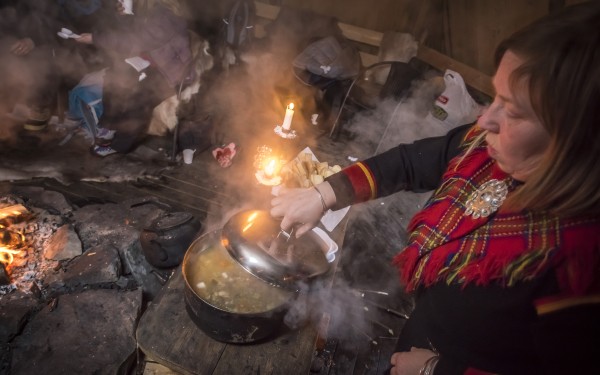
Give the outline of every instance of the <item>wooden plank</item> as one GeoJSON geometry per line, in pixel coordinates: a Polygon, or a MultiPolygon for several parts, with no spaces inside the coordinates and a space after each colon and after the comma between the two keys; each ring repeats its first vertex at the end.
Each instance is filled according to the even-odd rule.
{"type": "Polygon", "coordinates": [[[280,8],[279,6],[272,5],[258,1],[255,1],[256,12],[257,16],[271,20],[275,20],[279,14],[280,8]]]}
{"type": "MultiPolygon", "coordinates": [[[[288,330],[281,333],[278,337],[264,342],[241,345],[236,345],[219,342],[207,336],[193,322],[187,313],[183,294],[185,286],[180,266],[143,315],[138,326],[136,334],[139,346],[149,359],[187,375],[230,375],[263,374],[296,374],[309,373],[317,331],[311,324],[297,330],[288,330]]],[[[332,239],[342,246],[347,221],[345,218],[330,235],[332,239]]],[[[337,265],[336,261],[331,272],[334,273],[337,265]]]]}
{"type": "MultiPolygon", "coordinates": [[[[453,70],[461,74],[468,85],[493,98],[495,92],[492,83],[491,77],[471,67],[433,49],[421,44],[418,50],[417,57],[439,70],[443,72],[447,69],[453,70]]],[[[340,22],[339,25],[345,37],[355,42],[362,43],[379,48],[383,37],[383,33],[347,24],[340,22]]],[[[257,15],[270,20],[274,20],[277,16],[279,11],[279,7],[255,1],[257,8],[257,15]]],[[[368,66],[378,61],[378,57],[372,54],[361,52],[361,59],[364,66],[368,66]]]]}
{"type": "Polygon", "coordinates": [[[212,375],[253,374],[309,374],[314,348],[314,339],[316,332],[312,326],[308,326],[300,330],[286,332],[285,334],[273,340],[257,344],[245,345],[227,345],[212,375]]]}
{"type": "Polygon", "coordinates": [[[136,333],[138,345],[148,358],[183,374],[197,374],[208,375],[212,373],[218,362],[226,344],[210,339],[195,325],[187,313],[183,296],[184,282],[180,266],[157,297],[141,317],[136,333]]]}
{"type": "Polygon", "coordinates": [[[383,33],[376,31],[370,30],[355,26],[339,22],[338,24],[343,33],[344,36],[349,39],[360,43],[364,43],[370,45],[380,47],[383,37],[383,33]]]}
{"type": "Polygon", "coordinates": [[[461,74],[465,82],[470,86],[482,92],[491,97],[493,97],[495,92],[492,82],[491,77],[445,55],[437,51],[422,45],[420,45],[417,53],[417,57],[443,72],[447,69],[453,70],[461,74]]]}

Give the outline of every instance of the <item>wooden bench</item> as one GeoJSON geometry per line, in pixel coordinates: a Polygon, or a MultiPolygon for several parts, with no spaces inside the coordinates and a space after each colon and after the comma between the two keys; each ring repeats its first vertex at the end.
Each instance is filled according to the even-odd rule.
{"type": "MultiPolygon", "coordinates": [[[[494,97],[494,89],[491,81],[491,77],[469,66],[424,45],[419,45],[417,54],[417,58],[423,61],[439,71],[443,72],[447,69],[453,70],[461,74],[466,84],[472,88],[490,97],[494,97]]],[[[383,33],[340,22],[338,24],[345,37],[354,42],[379,49],[383,37],[383,33]]],[[[267,35],[263,26],[276,19],[280,11],[280,7],[264,3],[259,1],[255,1],[257,15],[259,18],[256,26],[255,33],[258,38],[267,35]]],[[[376,54],[361,51],[362,66],[368,66],[378,62],[378,58],[376,54]]]]}

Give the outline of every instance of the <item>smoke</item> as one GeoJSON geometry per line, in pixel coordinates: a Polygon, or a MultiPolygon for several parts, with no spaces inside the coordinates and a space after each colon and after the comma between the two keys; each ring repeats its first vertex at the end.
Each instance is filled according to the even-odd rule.
{"type": "MultiPolygon", "coordinates": [[[[233,142],[238,146],[238,155],[229,169],[220,169],[215,163],[208,175],[220,174],[225,182],[218,193],[230,199],[213,199],[204,228],[220,228],[234,214],[245,209],[269,208],[270,188],[261,186],[254,180],[252,163],[257,147],[263,145],[281,145],[288,152],[300,144],[312,147],[329,140],[321,138],[309,130],[312,125],[306,116],[316,112],[315,90],[302,84],[294,77],[290,63],[297,52],[284,43],[272,42],[263,44],[243,55],[239,67],[232,68],[212,86],[206,105],[216,114],[214,126],[218,129],[217,144],[233,142]],[[299,133],[298,140],[287,144],[274,134],[273,129],[282,122],[286,105],[293,101],[297,107],[291,127],[299,133]]],[[[377,249],[366,248],[350,267],[355,275],[379,275],[379,279],[363,280],[358,277],[350,282],[339,280],[334,286],[318,281],[308,286],[291,307],[285,321],[290,327],[297,327],[308,321],[317,321],[322,315],[329,316],[328,335],[341,338],[364,337],[365,342],[374,342],[381,335],[389,336],[388,331],[375,321],[388,326],[380,308],[367,304],[354,288],[360,283],[363,289],[398,290],[397,279],[388,261],[406,242],[405,226],[412,213],[420,208],[419,200],[403,194],[359,206],[353,212],[352,222],[343,251],[351,248],[354,237],[361,233],[373,239],[371,246],[383,246],[373,266],[377,249]],[[357,230],[360,225],[364,232],[357,230]]],[[[439,88],[427,77],[424,81],[415,82],[412,96],[401,101],[384,100],[372,111],[360,112],[348,122],[341,125],[346,138],[342,155],[347,165],[351,163],[346,157],[362,159],[381,152],[402,142],[411,142],[416,139],[446,133],[441,125],[427,120],[427,114],[439,88]]],[[[47,60],[40,60],[41,66],[20,70],[20,64],[1,62],[4,71],[10,71],[12,76],[24,80],[32,78],[31,72],[37,72],[47,66],[47,60]]],[[[72,60],[60,60],[65,67],[72,67],[72,60]]]]}
{"type": "Polygon", "coordinates": [[[317,280],[308,285],[304,285],[284,318],[284,323],[294,330],[309,323],[318,328],[320,337],[369,345],[376,345],[383,339],[395,339],[406,318],[400,316],[405,314],[412,309],[412,301],[407,296],[394,292],[387,292],[379,290],[372,290],[356,289],[338,278],[332,287],[331,281],[323,280],[317,280]]]}
{"type": "MultiPolygon", "coordinates": [[[[240,172],[243,168],[252,169],[251,160],[257,146],[281,143],[273,133],[273,128],[282,122],[287,102],[294,101],[297,106],[292,128],[302,133],[297,142],[315,149],[325,144],[336,143],[344,165],[350,165],[349,157],[363,159],[384,151],[401,143],[409,143],[417,139],[445,134],[450,129],[428,115],[436,97],[441,92],[437,75],[431,74],[413,83],[410,97],[399,100],[385,99],[374,110],[360,112],[348,121],[340,124],[342,132],[337,142],[332,142],[329,138],[304,131],[303,127],[313,126],[301,115],[315,111],[315,92],[298,82],[292,74],[285,46],[272,44],[269,48],[248,53],[242,56],[244,69],[232,69],[210,94],[217,111],[227,114],[223,119],[224,144],[230,141],[243,144],[244,161],[236,161],[227,174],[235,177],[227,180],[222,192],[235,197],[231,201],[246,202],[235,206],[214,206],[210,211],[218,211],[220,215],[208,218],[210,227],[219,228],[234,214],[244,209],[269,208],[270,189],[243,178],[240,172]],[[262,206],[256,202],[267,202],[262,206]]],[[[379,340],[397,336],[404,319],[384,311],[386,307],[408,314],[412,308],[412,300],[401,291],[396,269],[390,265],[391,258],[406,244],[407,234],[405,228],[413,214],[421,208],[429,193],[400,193],[390,197],[356,206],[352,211],[343,247],[340,267],[346,269],[337,273],[335,283],[317,280],[305,286],[289,309],[285,319],[286,326],[296,328],[311,322],[314,326],[323,325],[322,316],[326,317],[327,325],[321,329],[331,338],[373,345],[379,340]],[[387,291],[389,295],[361,295],[357,288],[369,290],[387,291]],[[364,246],[367,237],[367,248],[355,249],[358,244],[364,246]]]]}

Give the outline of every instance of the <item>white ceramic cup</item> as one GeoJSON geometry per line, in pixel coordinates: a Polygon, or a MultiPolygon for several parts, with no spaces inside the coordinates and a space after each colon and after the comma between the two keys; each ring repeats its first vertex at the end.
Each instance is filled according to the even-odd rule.
{"type": "Polygon", "coordinates": [[[196,150],[190,149],[184,149],[182,152],[183,156],[183,160],[185,164],[191,164],[193,160],[193,156],[196,150]]]}

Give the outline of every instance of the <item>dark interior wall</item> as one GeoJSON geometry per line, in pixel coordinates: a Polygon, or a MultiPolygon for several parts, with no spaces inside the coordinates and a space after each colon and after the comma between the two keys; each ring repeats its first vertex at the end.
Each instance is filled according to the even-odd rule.
{"type": "Polygon", "coordinates": [[[410,33],[428,46],[478,70],[489,75],[493,74],[492,55],[498,42],[516,30],[547,13],[584,0],[259,0],[274,5],[287,6],[311,10],[320,14],[335,16],[342,22],[383,32],[390,30],[410,33]]]}
{"type": "Polygon", "coordinates": [[[445,37],[446,48],[444,53],[487,74],[493,74],[493,53],[498,43],[503,39],[522,27],[548,13],[549,0],[448,0],[446,16],[447,31],[445,37]]]}
{"type": "Polygon", "coordinates": [[[548,12],[549,0],[375,0],[279,0],[284,5],[309,9],[318,13],[335,15],[340,21],[383,32],[389,30],[409,32],[427,45],[457,60],[488,74],[493,74],[492,54],[497,43],[513,31],[548,12]]]}
{"type": "MultiPolygon", "coordinates": [[[[488,75],[492,75],[494,70],[492,60],[493,52],[499,41],[521,27],[548,13],[585,0],[258,0],[272,5],[293,7],[335,17],[342,22],[382,32],[394,31],[411,33],[417,40],[432,48],[488,75]]],[[[208,29],[207,33],[211,32],[210,28],[222,25],[221,19],[235,0],[188,0],[199,26],[208,29]]]]}

